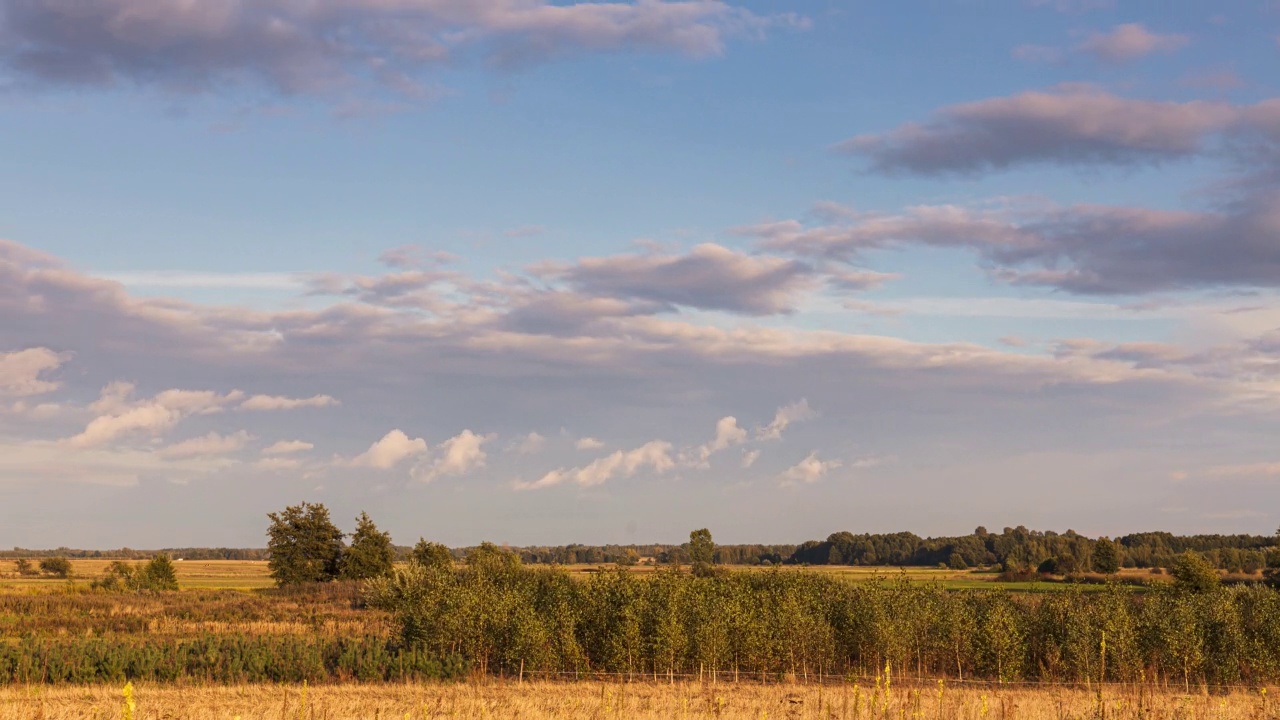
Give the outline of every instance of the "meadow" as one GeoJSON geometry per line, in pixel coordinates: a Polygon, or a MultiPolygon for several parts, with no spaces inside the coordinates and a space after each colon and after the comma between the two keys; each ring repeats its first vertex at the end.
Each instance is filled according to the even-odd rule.
{"type": "Polygon", "coordinates": [[[720,683],[619,683],[615,682],[539,683],[510,681],[443,684],[392,685],[179,687],[140,685],[132,691],[133,712],[125,716],[122,687],[0,687],[0,720],[149,719],[188,720],[347,719],[388,720],[491,720],[496,719],[551,720],[578,718],[633,720],[686,720],[705,717],[727,720],[906,720],[1268,720],[1278,717],[1274,688],[1250,688],[1228,693],[1200,691],[1189,694],[1142,686],[1114,686],[1086,688],[1000,686],[957,687],[934,683],[916,686],[842,682],[798,684],[720,683]]]}

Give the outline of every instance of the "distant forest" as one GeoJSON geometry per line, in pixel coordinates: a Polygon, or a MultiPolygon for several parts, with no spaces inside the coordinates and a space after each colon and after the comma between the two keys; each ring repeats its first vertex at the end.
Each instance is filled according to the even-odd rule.
{"type": "MultiPolygon", "coordinates": [[[[998,566],[1005,570],[1037,569],[1050,562],[1060,574],[1091,569],[1099,541],[1068,530],[1064,533],[1029,530],[1021,526],[993,534],[981,526],[966,536],[926,538],[907,532],[876,534],[834,533],[824,540],[812,540],[799,545],[716,545],[713,561],[721,565],[823,565],[975,568],[998,566]]],[[[1268,553],[1280,550],[1280,531],[1275,535],[1176,535],[1166,532],[1148,532],[1125,535],[1110,542],[1121,568],[1169,568],[1184,551],[1196,551],[1216,567],[1231,572],[1253,573],[1267,566],[1268,553]]],[[[576,545],[510,548],[526,564],[690,564],[688,544],[576,545]]],[[[9,559],[56,556],[80,558],[141,559],[163,552],[187,560],[266,560],[269,555],[266,548],[169,548],[154,550],[78,550],[66,548],[35,550],[18,548],[0,552],[0,557],[9,559]]],[[[395,550],[400,559],[408,559],[412,548],[398,545],[395,550]]],[[[471,548],[452,549],[454,556],[463,558],[471,548]]]]}

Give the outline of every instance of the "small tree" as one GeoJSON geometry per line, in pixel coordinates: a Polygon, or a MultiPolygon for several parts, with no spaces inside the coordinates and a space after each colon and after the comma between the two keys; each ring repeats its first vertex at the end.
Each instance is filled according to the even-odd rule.
{"type": "Polygon", "coordinates": [[[15,568],[18,574],[25,576],[36,574],[36,571],[29,559],[21,558],[15,561],[15,568]]]}
{"type": "Polygon", "coordinates": [[[322,504],[303,503],[297,506],[289,506],[283,512],[267,514],[272,523],[268,529],[269,568],[278,586],[334,580],[339,576],[344,534],[331,522],[328,509],[322,504]]]}
{"type": "Polygon", "coordinates": [[[71,562],[65,557],[44,558],[39,562],[39,567],[42,572],[61,578],[67,578],[70,574],[72,569],[71,562]]]}
{"type": "Polygon", "coordinates": [[[452,568],[454,560],[449,548],[442,544],[427,541],[421,537],[412,552],[412,560],[422,566],[429,568],[452,568]]]}
{"type": "Polygon", "coordinates": [[[1175,579],[1175,587],[1185,591],[1195,593],[1209,592],[1220,586],[1220,580],[1216,571],[1206,559],[1190,550],[1180,555],[1175,562],[1171,573],[1175,579]]]}
{"type": "Polygon", "coordinates": [[[364,580],[389,574],[393,567],[395,555],[390,534],[380,531],[366,513],[362,512],[358,518],[355,532],[351,537],[351,543],[343,557],[341,575],[345,580],[364,580]]]}
{"type": "Polygon", "coordinates": [[[145,589],[161,591],[177,591],[179,587],[176,576],[176,568],[168,555],[161,553],[150,560],[136,575],[140,576],[141,584],[145,585],[145,589]]]}
{"type": "Polygon", "coordinates": [[[689,549],[689,554],[694,574],[701,576],[713,574],[713,567],[715,547],[710,531],[704,528],[690,532],[689,549]]]}
{"type": "Polygon", "coordinates": [[[1093,569],[1097,572],[1107,575],[1118,573],[1120,566],[1119,555],[1114,543],[1106,537],[1101,537],[1095,544],[1092,561],[1093,569]]]}

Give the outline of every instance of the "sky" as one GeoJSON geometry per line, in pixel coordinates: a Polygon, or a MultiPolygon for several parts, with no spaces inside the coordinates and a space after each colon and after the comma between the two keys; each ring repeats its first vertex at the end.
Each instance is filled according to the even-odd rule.
{"type": "Polygon", "coordinates": [[[704,526],[722,543],[795,543],[839,531],[955,534],[1014,525],[1108,536],[1145,530],[1272,533],[1280,520],[1280,14],[1276,2],[1207,4],[1089,0],[867,2],[420,0],[0,0],[0,547],[264,546],[267,513],[303,501],[324,503],[344,530],[365,510],[402,545],[423,537],[452,545],[677,542],[704,526]]]}

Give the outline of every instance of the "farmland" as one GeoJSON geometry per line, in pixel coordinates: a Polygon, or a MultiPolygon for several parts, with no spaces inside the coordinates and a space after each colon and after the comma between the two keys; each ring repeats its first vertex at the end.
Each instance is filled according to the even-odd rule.
{"type": "MultiPolygon", "coordinates": [[[[1054,687],[1031,689],[1014,686],[953,687],[935,684],[882,686],[873,680],[856,684],[840,681],[822,684],[595,682],[567,683],[498,682],[451,684],[305,687],[297,685],[181,688],[139,685],[133,695],[137,718],[170,718],[174,720],[255,720],[269,718],[461,720],[503,718],[546,720],[575,718],[659,720],[705,718],[728,720],[804,719],[847,720],[895,720],[908,717],[935,720],[1063,720],[1083,718],[1110,718],[1114,720],[1265,720],[1276,717],[1275,688],[1252,688],[1227,694],[1198,692],[1186,694],[1139,686],[1114,686],[1094,689],[1054,687]]],[[[119,718],[123,704],[121,687],[94,686],[57,688],[21,687],[0,688],[0,720],[119,718]]]]}

